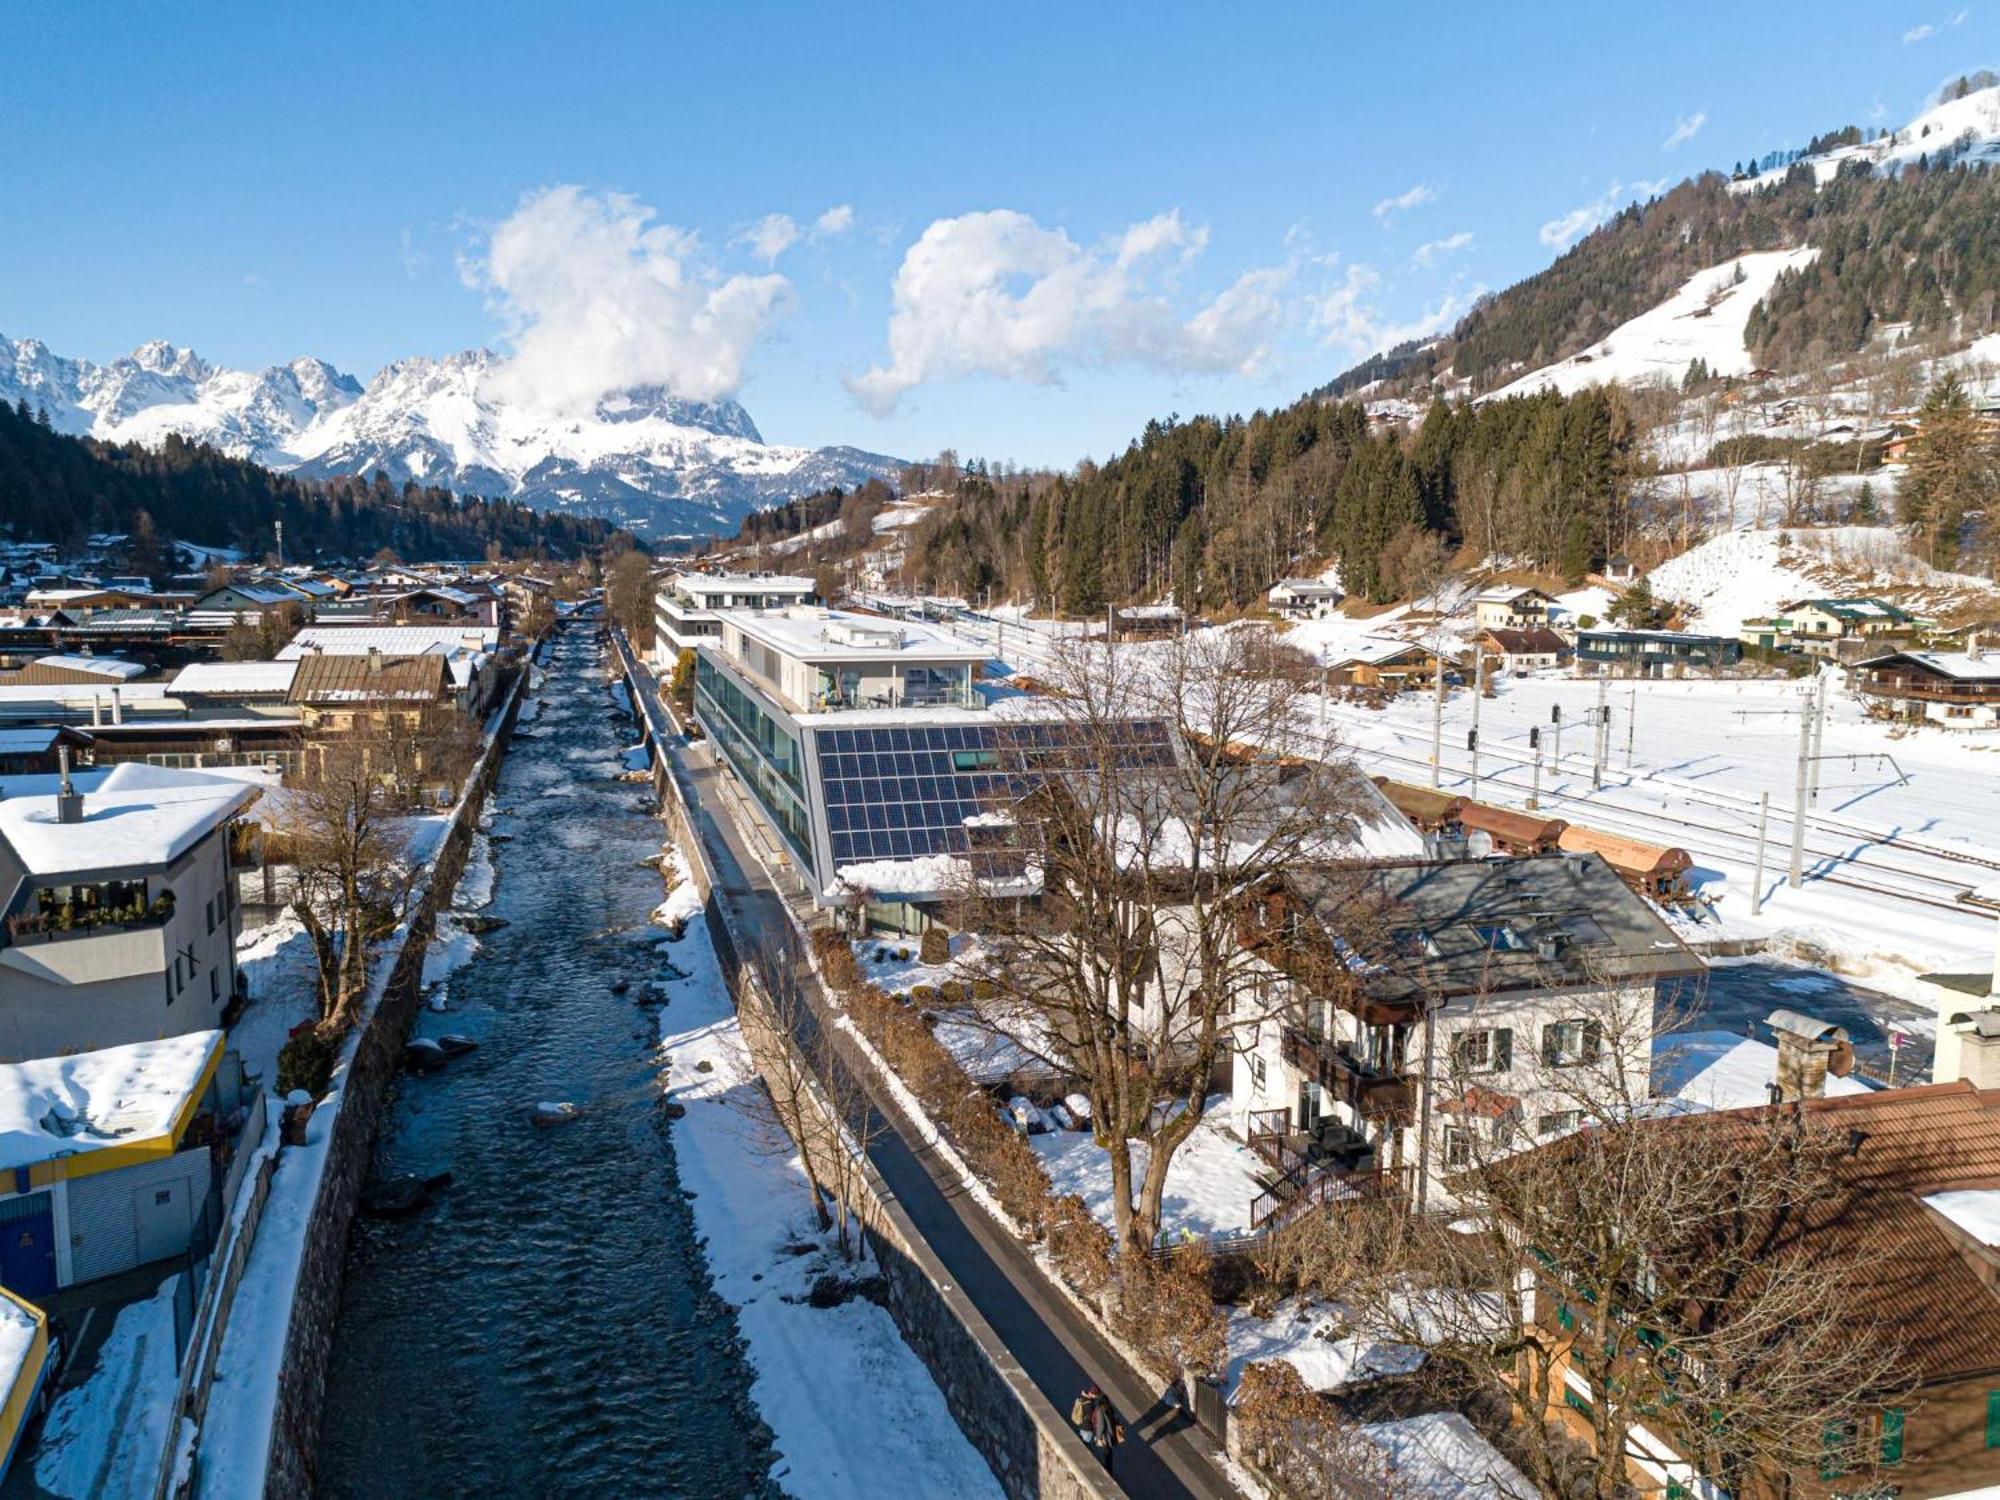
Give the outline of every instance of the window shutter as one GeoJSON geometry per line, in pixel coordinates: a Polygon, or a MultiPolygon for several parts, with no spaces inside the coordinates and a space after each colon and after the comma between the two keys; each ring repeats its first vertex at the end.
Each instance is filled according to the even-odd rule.
{"type": "Polygon", "coordinates": [[[1987,1449],[2000,1448],[2000,1390],[1988,1392],[1986,1431],[1986,1445],[1987,1449]]]}
{"type": "Polygon", "coordinates": [[[1903,1456],[1905,1411],[1901,1408],[1886,1408],[1883,1413],[1881,1424],[1880,1459],[1883,1464],[1890,1465],[1901,1463],[1903,1456]]]}
{"type": "Polygon", "coordinates": [[[1599,1058],[1602,1047],[1602,1027],[1600,1022],[1592,1020],[1585,1023],[1582,1047],[1582,1061],[1593,1065],[1599,1058]]]}
{"type": "Polygon", "coordinates": [[[1554,1067],[1560,1063],[1560,1026],[1556,1023],[1544,1023],[1541,1033],[1541,1060],[1544,1066],[1554,1067]]]}
{"type": "Polygon", "coordinates": [[[1495,1029],[1492,1035],[1492,1070],[1498,1072],[1505,1072],[1511,1070],[1512,1062],[1513,1030],[1505,1027],[1495,1029]]]}

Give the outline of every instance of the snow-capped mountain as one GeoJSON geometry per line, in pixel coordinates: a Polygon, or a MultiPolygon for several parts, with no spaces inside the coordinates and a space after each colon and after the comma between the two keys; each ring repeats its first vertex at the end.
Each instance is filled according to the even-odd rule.
{"type": "Polygon", "coordinates": [[[1801,157],[1740,178],[1729,184],[1732,192],[1748,192],[1782,183],[1794,166],[1803,165],[1813,171],[1815,183],[1824,186],[1844,170],[1861,166],[1878,173],[1893,173],[1922,161],[1967,166],[2000,164],[2000,87],[1987,86],[1939,102],[1900,128],[1874,138],[1801,157]]]}
{"type": "Polygon", "coordinates": [[[851,486],[897,469],[897,459],[844,446],[812,450],[766,443],[740,403],[685,401],[655,387],[605,397],[586,415],[552,415],[500,398],[493,377],[503,360],[488,350],[404,360],[384,368],[366,387],[323,361],[307,358],[254,373],[213,367],[189,350],[155,341],[104,365],[57,356],[38,340],[0,338],[0,399],[46,409],[59,431],[157,446],[174,432],[270,467],[316,477],[383,471],[396,484],[408,479],[477,494],[514,496],[540,508],[571,508],[657,534],[728,531],[750,511],[834,484],[851,486]]]}

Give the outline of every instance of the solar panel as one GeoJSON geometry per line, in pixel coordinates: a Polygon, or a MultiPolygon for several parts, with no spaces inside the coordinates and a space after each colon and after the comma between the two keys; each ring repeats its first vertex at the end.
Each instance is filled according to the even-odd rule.
{"type": "Polygon", "coordinates": [[[1089,749],[1100,754],[1107,736],[1121,766],[1138,767],[1171,765],[1173,744],[1165,722],[1147,720],[1110,726],[1051,723],[820,729],[815,731],[833,865],[962,853],[970,847],[964,820],[1015,801],[1039,784],[1045,774],[1089,749]]]}

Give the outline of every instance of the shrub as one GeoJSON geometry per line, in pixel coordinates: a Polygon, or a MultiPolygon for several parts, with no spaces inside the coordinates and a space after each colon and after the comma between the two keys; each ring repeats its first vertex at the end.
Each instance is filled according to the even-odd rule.
{"type": "Polygon", "coordinates": [[[1343,1422],[1337,1408],[1307,1388],[1297,1369],[1285,1361],[1252,1362],[1243,1371],[1232,1413],[1232,1422],[1240,1425],[1242,1454],[1283,1493],[1304,1500],[1385,1500],[1410,1493],[1411,1485],[1396,1475],[1389,1453],[1343,1422]]]}
{"type": "Polygon", "coordinates": [[[1196,1240],[1180,1246],[1162,1261],[1131,1257],[1121,1266],[1122,1294],[1121,1325],[1130,1340],[1160,1366],[1177,1374],[1213,1374],[1226,1366],[1226,1322],[1215,1303],[1211,1288],[1213,1258],[1205,1242],[1196,1240]]]}
{"type": "Polygon", "coordinates": [[[1110,1231],[1091,1215],[1082,1197],[1072,1193],[1055,1198],[1049,1208],[1047,1239],[1051,1257],[1057,1271],[1076,1291],[1095,1300],[1112,1281],[1115,1245],[1110,1231]]]}
{"type": "Polygon", "coordinates": [[[324,1094],[329,1084],[337,1052],[337,1039],[323,1035],[317,1026],[309,1026],[297,1032],[282,1046],[277,1059],[277,1087],[281,1096],[301,1089],[315,1098],[324,1094]]]}
{"type": "Polygon", "coordinates": [[[923,932],[920,942],[920,959],[926,966],[937,966],[950,962],[949,934],[942,927],[933,925],[923,932]]]}

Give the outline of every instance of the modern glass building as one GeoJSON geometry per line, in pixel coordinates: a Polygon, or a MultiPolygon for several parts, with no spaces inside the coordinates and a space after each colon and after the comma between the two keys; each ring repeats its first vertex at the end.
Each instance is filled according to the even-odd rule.
{"type": "MultiPolygon", "coordinates": [[[[819,901],[847,905],[859,889],[878,907],[919,907],[944,895],[956,860],[989,845],[1008,808],[1074,751],[1078,734],[1058,718],[994,714],[973,686],[986,649],[924,626],[819,609],[757,613],[722,611],[720,636],[698,648],[694,711],[722,761],[732,770],[791,852],[819,901]]],[[[1139,720],[1127,728],[1128,752],[1146,764],[1170,764],[1175,751],[1165,723],[1139,720]]]]}

